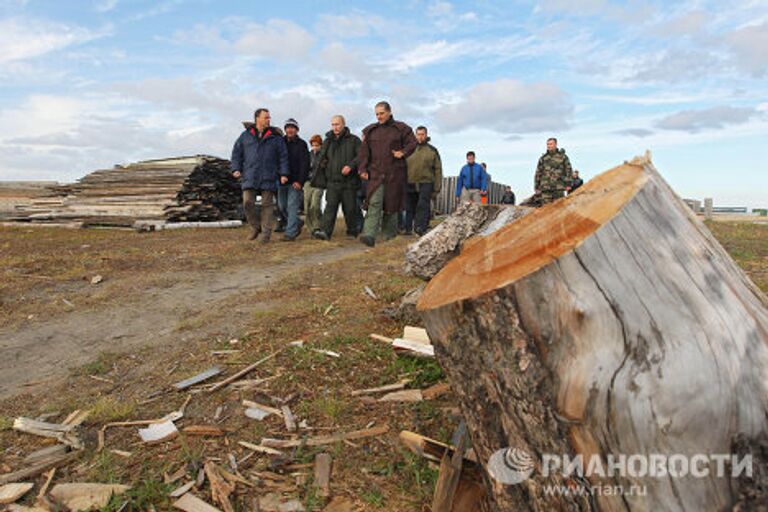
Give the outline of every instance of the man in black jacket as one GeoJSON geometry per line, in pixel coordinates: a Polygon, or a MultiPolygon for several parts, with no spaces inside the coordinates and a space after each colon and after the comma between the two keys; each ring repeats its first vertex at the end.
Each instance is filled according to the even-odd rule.
{"type": "Polygon", "coordinates": [[[313,233],[313,237],[324,240],[329,240],[334,230],[339,206],[341,204],[345,219],[347,235],[355,238],[359,234],[361,213],[357,203],[357,193],[361,186],[361,182],[357,169],[358,156],[361,140],[346,127],[344,117],[336,114],[331,121],[332,130],[327,133],[319,154],[320,163],[312,184],[319,187],[326,188],[326,207],[321,220],[321,227],[313,233]]]}
{"type": "Polygon", "coordinates": [[[504,193],[501,200],[501,204],[511,205],[515,205],[516,198],[514,193],[512,190],[511,186],[506,186],[504,193]]]}
{"type": "Polygon", "coordinates": [[[298,136],[299,127],[295,119],[291,118],[285,122],[285,140],[288,156],[289,175],[281,177],[281,185],[278,190],[278,206],[286,217],[287,223],[283,241],[294,241],[300,233],[303,223],[299,218],[300,205],[303,200],[302,189],[309,173],[310,159],[308,144],[298,136]]]}

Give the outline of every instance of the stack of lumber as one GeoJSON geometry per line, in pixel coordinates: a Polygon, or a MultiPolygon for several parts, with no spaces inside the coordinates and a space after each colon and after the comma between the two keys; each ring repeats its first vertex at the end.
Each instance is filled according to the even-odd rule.
{"type": "Polygon", "coordinates": [[[34,197],[38,196],[57,184],[55,181],[5,181],[0,183],[0,220],[4,220],[12,216],[15,210],[18,205],[29,205],[34,197]]]}
{"type": "Polygon", "coordinates": [[[48,223],[79,222],[86,226],[131,226],[138,220],[160,220],[168,222],[194,221],[201,222],[240,219],[240,185],[230,174],[228,161],[208,156],[194,156],[145,161],[93,172],[73,184],[53,187],[45,194],[32,200],[30,204],[18,206],[13,217],[14,221],[48,223]]]}

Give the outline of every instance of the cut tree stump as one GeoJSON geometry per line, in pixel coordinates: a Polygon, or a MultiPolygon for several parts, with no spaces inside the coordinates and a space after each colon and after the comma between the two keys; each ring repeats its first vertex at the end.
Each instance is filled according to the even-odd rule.
{"type": "MultiPolygon", "coordinates": [[[[541,454],[600,456],[604,465],[608,455],[660,455],[733,454],[735,439],[763,440],[768,428],[768,299],[743,273],[705,227],[668,186],[645,155],[598,176],[570,196],[543,207],[468,246],[428,283],[418,306],[440,362],[461,405],[478,459],[486,468],[492,454],[508,447],[526,452],[535,463],[531,477],[515,486],[485,479],[496,510],[599,510],[603,511],[680,510],[712,511],[730,509],[737,499],[737,484],[730,475],[716,477],[714,467],[707,478],[593,477],[588,481],[566,479],[560,472],[541,473],[541,454]],[[645,495],[579,495],[545,494],[544,486],[623,485],[645,486],[645,495]]],[[[755,466],[765,465],[754,447],[755,466]]]]}

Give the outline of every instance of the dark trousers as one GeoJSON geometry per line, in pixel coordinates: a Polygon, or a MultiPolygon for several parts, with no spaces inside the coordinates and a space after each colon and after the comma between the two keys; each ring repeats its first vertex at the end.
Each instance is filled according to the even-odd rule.
{"type": "Polygon", "coordinates": [[[326,191],[326,204],[321,223],[321,228],[330,239],[334,230],[338,212],[339,205],[341,205],[345,220],[348,235],[355,236],[359,233],[359,226],[362,215],[357,203],[357,191],[352,189],[328,187],[326,191]]]}
{"type": "Polygon", "coordinates": [[[434,188],[434,183],[410,184],[406,198],[406,208],[405,231],[410,232],[414,229],[418,234],[422,234],[427,231],[431,214],[431,201],[434,188]]]}

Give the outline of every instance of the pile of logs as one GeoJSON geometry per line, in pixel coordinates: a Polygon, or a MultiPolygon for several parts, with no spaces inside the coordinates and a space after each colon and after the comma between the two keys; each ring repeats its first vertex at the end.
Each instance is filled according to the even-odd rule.
{"type": "Polygon", "coordinates": [[[93,172],[73,184],[51,187],[47,193],[33,199],[30,204],[18,206],[12,217],[13,221],[47,223],[80,223],[85,226],[132,226],[138,220],[161,220],[169,222],[195,221],[202,222],[241,219],[240,184],[230,174],[228,161],[208,156],[195,156],[145,161],[93,172]]]}

